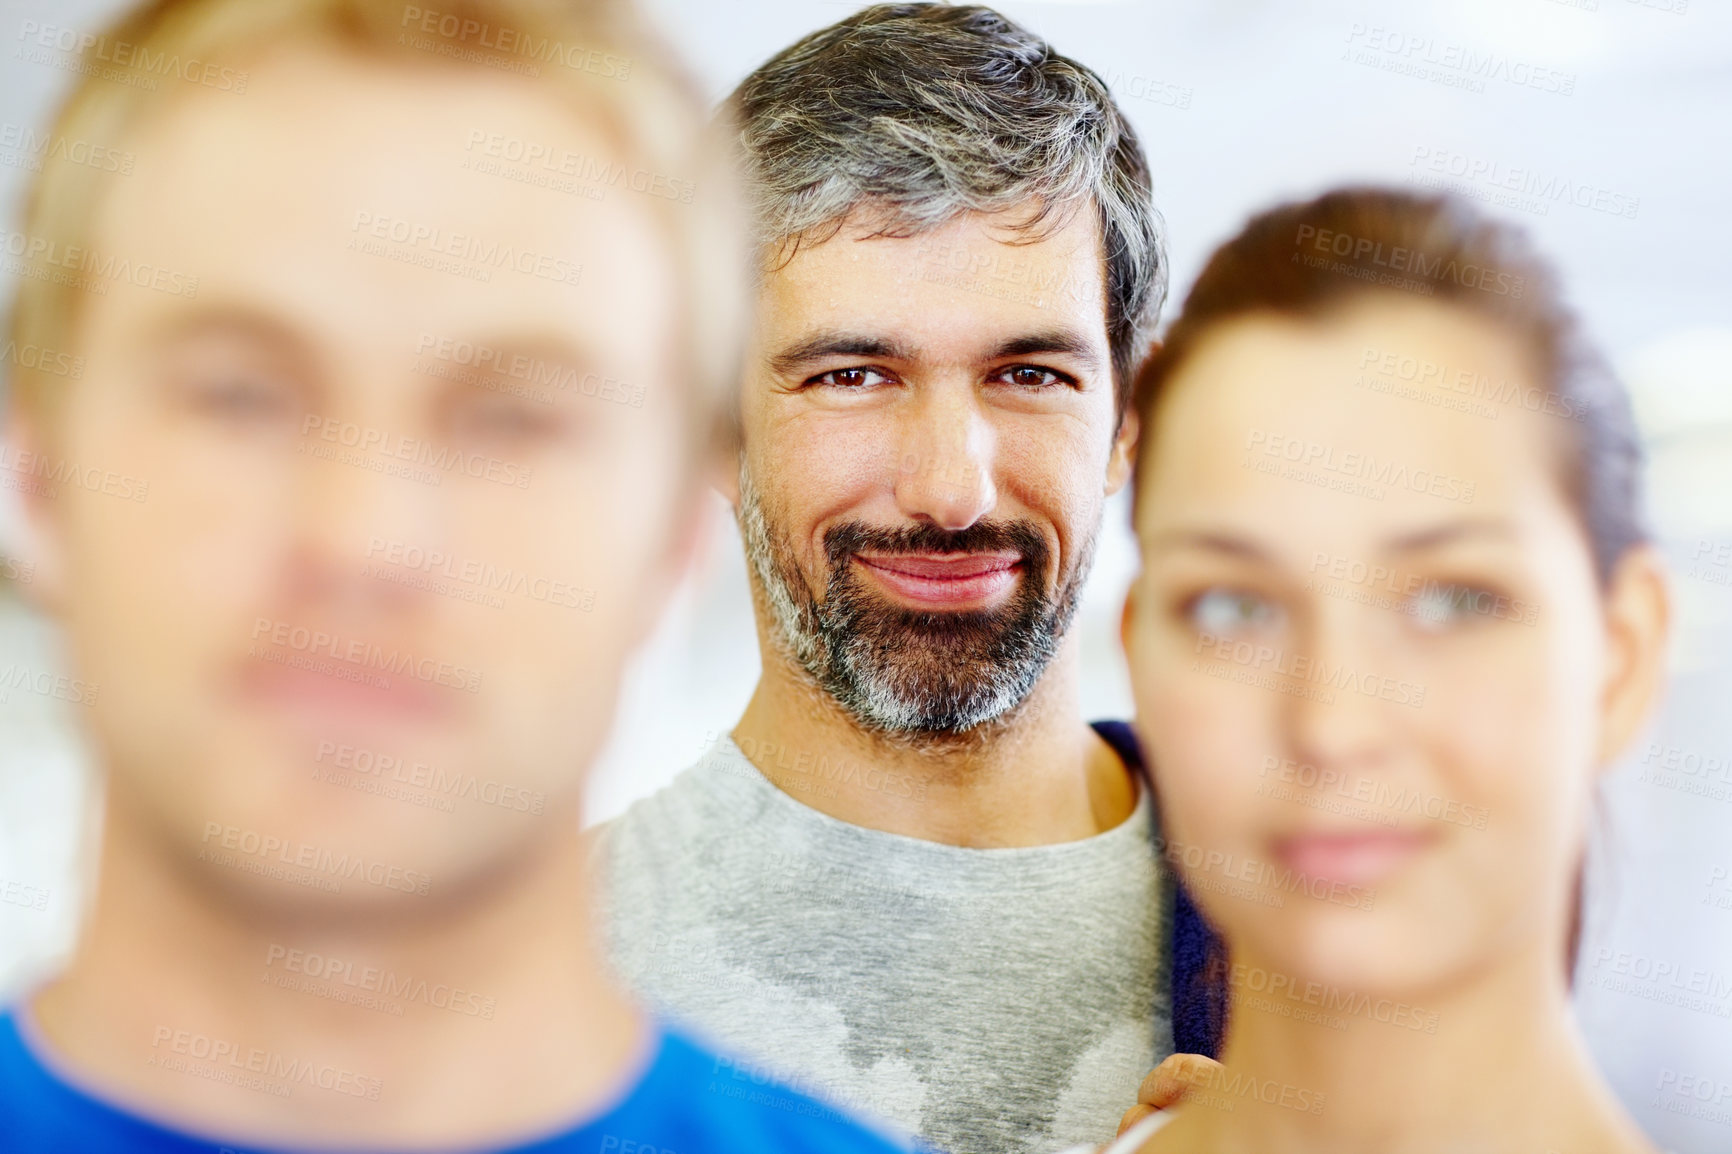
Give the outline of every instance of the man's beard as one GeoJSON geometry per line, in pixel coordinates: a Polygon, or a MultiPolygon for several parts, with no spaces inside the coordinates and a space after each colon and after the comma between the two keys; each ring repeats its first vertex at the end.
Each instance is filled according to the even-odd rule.
{"type": "Polygon", "coordinates": [[[822,601],[812,595],[783,529],[769,522],[748,472],[741,467],[739,519],[746,555],[771,611],[771,638],[865,729],[906,739],[942,740],[1012,716],[1038,682],[1070,626],[1093,554],[1094,534],[1089,534],[1070,573],[1061,574],[1050,597],[1046,592],[1053,551],[1030,522],[983,521],[955,532],[925,522],[888,530],[853,521],[832,527],[823,536],[828,570],[822,601]],[[991,610],[926,611],[905,608],[866,586],[853,568],[852,557],[862,551],[902,554],[983,552],[1015,552],[1023,569],[1009,603],[991,610]]]}

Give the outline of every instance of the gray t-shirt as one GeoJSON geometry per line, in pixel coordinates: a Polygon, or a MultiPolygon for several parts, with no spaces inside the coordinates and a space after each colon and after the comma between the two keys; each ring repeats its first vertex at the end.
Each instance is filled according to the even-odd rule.
{"type": "Polygon", "coordinates": [[[601,827],[597,848],[607,875],[607,927],[613,959],[626,981],[654,1006],[694,1027],[760,1077],[776,1076],[840,1105],[880,1117],[954,1154],[1022,1154],[1109,1141],[1147,1071],[1171,1051],[1171,1025],[1162,954],[1164,891],[1145,788],[1132,816],[1115,829],[1077,842],[1026,848],[959,848],[853,826],[804,805],[766,779],[731,740],[724,738],[666,788],[601,827]]]}

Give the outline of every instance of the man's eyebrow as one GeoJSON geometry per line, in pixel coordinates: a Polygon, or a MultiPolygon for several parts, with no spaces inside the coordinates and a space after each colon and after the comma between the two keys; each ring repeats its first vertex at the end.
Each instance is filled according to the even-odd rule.
{"type": "Polygon", "coordinates": [[[174,318],[153,334],[156,341],[162,344],[209,334],[226,334],[249,338],[285,349],[299,349],[304,343],[300,333],[290,324],[266,310],[242,304],[219,303],[197,309],[174,318]]]}
{"type": "Polygon", "coordinates": [[[788,374],[813,361],[828,357],[848,356],[890,360],[910,361],[916,359],[914,350],[886,338],[836,331],[824,331],[805,338],[771,356],[769,362],[772,369],[779,374],[788,374]]]}
{"type": "Polygon", "coordinates": [[[1081,333],[1071,329],[1057,329],[1021,336],[1004,342],[991,353],[991,359],[996,360],[1014,357],[1056,353],[1070,356],[1084,362],[1091,370],[1100,368],[1100,358],[1097,344],[1081,333]]]}
{"type": "Polygon", "coordinates": [[[446,345],[457,347],[472,345],[478,350],[485,350],[485,366],[504,373],[517,357],[527,358],[531,368],[542,365],[558,367],[586,367],[600,364],[592,350],[562,334],[546,330],[501,332],[452,340],[435,339],[429,334],[423,334],[419,343],[428,346],[427,350],[444,359],[446,345]]]}

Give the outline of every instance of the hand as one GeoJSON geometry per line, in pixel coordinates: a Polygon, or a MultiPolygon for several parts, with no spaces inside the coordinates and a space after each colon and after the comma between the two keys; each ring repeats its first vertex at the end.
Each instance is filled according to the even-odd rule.
{"type": "Polygon", "coordinates": [[[1118,1132],[1122,1134],[1138,1122],[1159,1110],[1178,1105],[1194,1086],[1206,1082],[1214,1072],[1223,1068],[1215,1060],[1199,1054],[1175,1053],[1168,1057],[1144,1079],[1139,1089],[1138,1102],[1123,1115],[1118,1132]]]}

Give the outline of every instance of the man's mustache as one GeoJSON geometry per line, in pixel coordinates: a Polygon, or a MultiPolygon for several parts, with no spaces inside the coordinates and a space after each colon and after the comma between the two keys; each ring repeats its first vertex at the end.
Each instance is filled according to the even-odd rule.
{"type": "Polygon", "coordinates": [[[948,530],[930,523],[919,523],[893,528],[873,526],[860,522],[849,522],[833,527],[825,533],[824,542],[827,558],[833,572],[857,552],[905,554],[1017,553],[1031,573],[1044,572],[1049,547],[1032,523],[1016,521],[981,521],[960,530],[948,530]]]}

